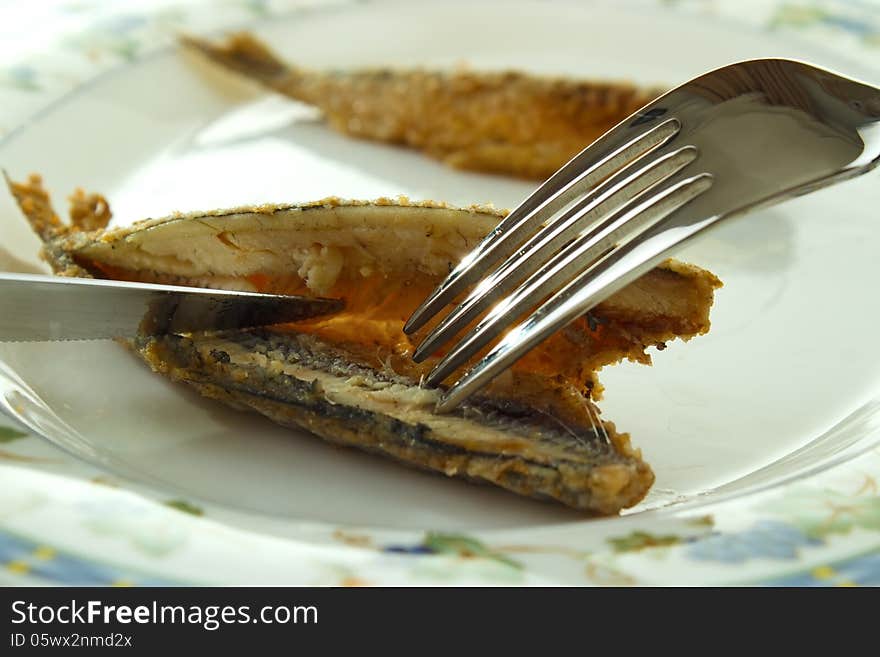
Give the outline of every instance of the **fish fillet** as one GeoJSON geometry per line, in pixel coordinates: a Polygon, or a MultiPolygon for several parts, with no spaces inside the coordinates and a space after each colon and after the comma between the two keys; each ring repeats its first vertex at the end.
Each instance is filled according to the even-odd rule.
{"type": "Polygon", "coordinates": [[[707,271],[672,260],[657,267],[536,348],[478,394],[447,415],[433,412],[440,391],[419,386],[420,377],[437,361],[416,364],[409,357],[419,336],[405,336],[402,325],[421,299],[505,214],[489,206],[458,208],[442,203],[384,199],[368,202],[331,198],[299,205],[270,205],[179,215],[139,222],[123,228],[86,230],[109,220],[109,207],[101,195],[74,195],[72,222],[61,222],[36,176],[25,184],[9,183],[21,209],[44,242],[43,255],[57,274],[337,297],[345,299],[345,309],[337,314],[255,331],[138,337],[130,346],[156,371],[236,408],[256,411],[283,425],[305,429],[329,441],[382,454],[412,466],[501,487],[526,496],[557,501],[580,510],[611,515],[640,501],[655,477],[627,436],[601,417],[595,402],[602,395],[595,371],[624,358],[649,364],[647,347],[706,333],[717,279],[707,271]]]}

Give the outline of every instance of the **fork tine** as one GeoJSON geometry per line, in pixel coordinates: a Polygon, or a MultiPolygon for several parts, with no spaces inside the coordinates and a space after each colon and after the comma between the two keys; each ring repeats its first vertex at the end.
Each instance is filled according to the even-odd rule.
{"type": "Polygon", "coordinates": [[[500,334],[528,309],[534,307],[547,297],[562,289],[571,279],[586,269],[597,259],[607,254],[613,248],[615,239],[621,236],[631,239],[651,225],[650,218],[660,219],[655,215],[643,215],[635,214],[651,203],[650,197],[647,202],[643,199],[637,199],[637,208],[624,206],[609,216],[599,225],[583,234],[544,264],[540,271],[529,279],[514,293],[500,301],[435,367],[424,380],[429,385],[438,384],[500,334]],[[642,225],[634,227],[641,220],[642,225]]]}
{"type": "Polygon", "coordinates": [[[673,117],[639,135],[597,161],[595,151],[588,146],[554,174],[518,206],[471,251],[413,313],[404,326],[404,332],[410,334],[422,327],[464,289],[478,280],[494,264],[512,254],[529,233],[544,221],[607,177],[641,155],[657,148],[669,141],[680,131],[681,123],[673,117]]]}
{"type": "Polygon", "coordinates": [[[648,155],[644,155],[596,188],[554,222],[534,235],[513,255],[493,273],[478,284],[458,307],[453,310],[425,337],[412,356],[417,363],[436,351],[502,295],[546,265],[550,257],[572,239],[602,223],[607,223],[608,217],[620,212],[621,207],[631,204],[644,192],[663,182],[686,166],[697,157],[696,148],[687,146],[638,167],[648,155]]]}
{"type": "Polygon", "coordinates": [[[605,270],[638,243],[634,239],[710,187],[713,179],[709,174],[702,174],[679,182],[624,213],[605,229],[579,239],[564,249],[564,253],[524,287],[498,305],[425,379],[428,384],[438,384],[507,327],[509,323],[555,290],[559,290],[526,320],[517,326],[447,392],[438,405],[438,412],[449,410],[466,397],[485,385],[531,348],[596,305],[642,273],[647,267],[640,268],[637,273],[611,285],[605,270]],[[592,256],[583,256],[584,247],[593,252],[592,256]]]}
{"type": "Polygon", "coordinates": [[[645,200],[641,200],[635,208],[627,207],[621,208],[595,229],[584,234],[567,246],[514,293],[499,303],[471,332],[466,335],[452,351],[443,358],[426,378],[426,383],[433,385],[439,383],[498,335],[527,310],[566,286],[571,279],[590,269],[590,264],[612,251],[616,244],[624,245],[637,237],[669,213],[674,201],[663,201],[670,196],[687,196],[686,192],[679,192],[680,188],[695,179],[689,179],[645,200]]]}

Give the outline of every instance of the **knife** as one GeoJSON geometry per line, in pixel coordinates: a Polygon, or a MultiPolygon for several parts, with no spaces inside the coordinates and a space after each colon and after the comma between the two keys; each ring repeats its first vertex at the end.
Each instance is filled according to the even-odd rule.
{"type": "Polygon", "coordinates": [[[145,334],[183,333],[204,330],[244,329],[298,320],[338,311],[344,306],[343,300],[278,295],[178,286],[26,274],[0,273],[0,341],[41,341],[122,338],[145,334]]]}

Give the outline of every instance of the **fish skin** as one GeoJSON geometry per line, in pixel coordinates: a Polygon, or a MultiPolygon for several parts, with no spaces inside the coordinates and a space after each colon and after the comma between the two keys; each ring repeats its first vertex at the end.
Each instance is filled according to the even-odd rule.
{"type": "Polygon", "coordinates": [[[387,69],[319,72],[288,65],[252,34],[245,32],[229,35],[224,41],[213,42],[193,36],[182,36],[181,45],[206,57],[210,61],[284,95],[320,108],[333,128],[351,136],[405,145],[419,150],[454,167],[544,180],[603,133],[663,93],[660,88],[642,88],[626,82],[576,80],[536,76],[518,72],[495,72],[404,70],[387,69]]]}
{"type": "MultiPolygon", "coordinates": [[[[588,390],[552,385],[546,377],[513,372],[451,414],[432,413],[438,391],[420,388],[418,380],[365,362],[341,345],[329,345],[307,334],[253,331],[218,335],[141,337],[129,345],[156,371],[238,409],[256,411],[283,425],[305,429],[327,440],[381,454],[416,467],[467,480],[493,484],[525,496],[553,500],[588,513],[612,514],[641,501],[655,479],[652,471],[613,423],[602,420],[588,390]]],[[[83,204],[81,195],[74,199],[81,225],[65,225],[59,221],[37,176],[25,184],[9,183],[23,213],[45,241],[43,255],[58,274],[108,277],[89,258],[146,257],[151,266],[197,266],[178,258],[169,259],[160,246],[192,253],[200,241],[239,256],[248,236],[244,232],[220,241],[217,236],[237,225],[272,231],[291,221],[285,230],[309,243],[316,235],[342,243],[354,236],[359,249],[374,230],[380,244],[387,244],[389,230],[425,248],[385,249],[376,254],[389,260],[375,265],[391,276],[421,265],[434,276],[442,276],[452,261],[470,249],[505,212],[482,206],[461,209],[442,203],[384,199],[374,202],[329,199],[301,205],[269,205],[171,216],[109,230],[84,230],[110,217],[104,201],[83,204]],[[418,263],[408,260],[410,253],[420,253],[418,263]]],[[[645,277],[608,309],[624,317],[669,280],[681,279],[701,298],[700,318],[667,331],[670,337],[688,338],[707,330],[712,290],[721,283],[708,272],[672,260],[645,277]]],[[[632,346],[603,356],[602,365],[626,356],[640,361],[647,345],[636,339],[632,346]]],[[[179,283],[217,285],[217,280],[184,278],[179,283]]],[[[625,333],[639,329],[623,324],[625,333]]],[[[614,328],[609,321],[600,330],[614,328]]]]}
{"type": "Polygon", "coordinates": [[[260,332],[247,332],[225,337],[141,337],[136,342],[136,350],[153,369],[196,388],[201,394],[240,409],[254,410],[281,425],[310,431],[330,442],[380,454],[418,468],[481,483],[490,483],[524,496],[560,502],[575,509],[608,515],[639,502],[654,481],[654,474],[637,452],[620,447],[627,437],[618,435],[612,423],[571,429],[514,402],[476,397],[463,405],[452,418],[406,408],[407,390],[397,393],[398,402],[385,412],[360,404],[344,403],[311,376],[335,371],[337,379],[365,377],[376,383],[393,383],[417,394],[423,392],[416,383],[349,363],[344,352],[330,348],[319,341],[299,338],[285,340],[260,332]],[[522,441],[482,442],[478,450],[455,444],[456,422],[477,422],[507,435],[527,437],[528,451],[521,448],[522,441]],[[227,354],[235,347],[243,347],[250,354],[272,354],[286,354],[289,361],[314,373],[284,374],[279,367],[240,364],[227,354]],[[551,454],[541,453],[544,442],[551,454]]]}

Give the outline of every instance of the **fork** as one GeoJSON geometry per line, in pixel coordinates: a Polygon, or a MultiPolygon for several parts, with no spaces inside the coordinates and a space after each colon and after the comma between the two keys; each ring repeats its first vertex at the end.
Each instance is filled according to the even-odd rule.
{"type": "Polygon", "coordinates": [[[532,348],[665,259],[697,235],[722,221],[865,173],[880,163],[880,89],[803,62],[784,59],[758,59],[735,63],[709,72],[673,89],[629,117],[575,156],[519,205],[464,258],[408,319],[404,331],[411,335],[428,324],[456,299],[462,300],[427,333],[412,355],[418,363],[435,353],[483,314],[482,318],[448,350],[425,379],[426,385],[439,385],[505,331],[505,335],[440,397],[437,412],[449,411],[492,380],[532,348]]]}

